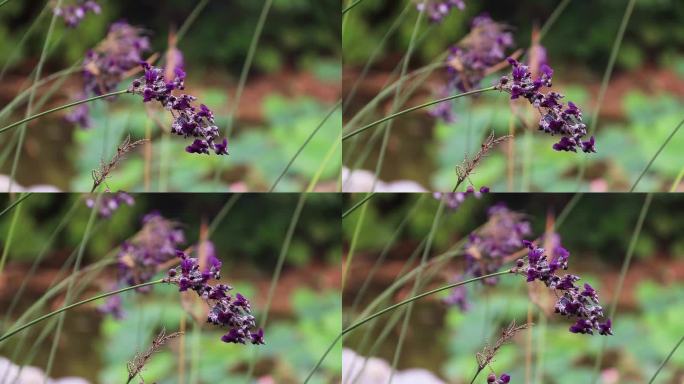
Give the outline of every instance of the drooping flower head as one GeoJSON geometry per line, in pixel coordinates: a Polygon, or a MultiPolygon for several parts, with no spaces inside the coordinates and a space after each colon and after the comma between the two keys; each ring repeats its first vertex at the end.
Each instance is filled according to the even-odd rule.
{"type": "Polygon", "coordinates": [[[264,344],[264,334],[262,329],[256,329],[256,322],[254,317],[251,313],[251,307],[249,302],[245,297],[238,293],[233,296],[229,293],[234,289],[230,286],[223,284],[212,285],[208,282],[213,279],[220,279],[221,262],[214,256],[210,257],[207,264],[201,269],[199,259],[191,257],[182,251],[177,251],[177,255],[180,260],[180,265],[168,271],[166,282],[177,285],[180,292],[192,290],[209,305],[209,312],[207,318],[207,322],[228,330],[220,339],[227,343],[247,344],[247,340],[253,344],[264,344]]]}
{"type": "Polygon", "coordinates": [[[162,69],[152,66],[145,62],[141,63],[144,70],[144,76],[134,80],[128,88],[129,92],[143,97],[143,102],[157,101],[175,117],[171,127],[171,133],[188,138],[194,138],[193,143],[185,148],[188,153],[208,154],[211,149],[218,155],[227,155],[227,139],[218,142],[219,130],[215,123],[213,112],[203,104],[198,107],[191,105],[197,98],[188,94],[173,95],[173,90],[184,90],[185,72],[180,68],[176,68],[174,79],[166,79],[162,69]]]}
{"type": "MultiPolygon", "coordinates": [[[[98,213],[101,218],[108,218],[123,204],[130,206],[134,205],[135,201],[132,196],[125,192],[119,191],[121,192],[104,194],[101,198],[98,213]]],[[[87,207],[91,208],[91,209],[95,207],[96,199],[94,196],[89,196],[85,202],[87,207]]]]}
{"type": "Polygon", "coordinates": [[[73,4],[69,4],[58,6],[54,6],[53,13],[64,20],[65,25],[71,28],[76,28],[85,17],[88,12],[91,12],[98,15],[101,11],[100,5],[94,0],[76,0],[73,4]]]}
{"type": "Polygon", "coordinates": [[[417,10],[421,12],[425,12],[430,21],[437,23],[442,21],[451,11],[452,9],[457,8],[461,10],[465,9],[465,4],[464,0],[415,0],[417,10]]]}
{"type": "Polygon", "coordinates": [[[595,152],[595,140],[593,136],[586,140],[587,131],[586,126],[582,121],[582,112],[574,103],[568,102],[567,107],[561,100],[563,95],[553,91],[545,93],[540,91],[544,88],[551,88],[553,71],[547,64],[540,67],[541,74],[538,78],[534,79],[528,67],[511,58],[507,58],[513,69],[510,76],[503,76],[497,85],[497,89],[508,92],[513,100],[521,97],[527,99],[530,104],[540,112],[539,130],[552,135],[561,135],[560,139],[552,148],[557,151],[570,151],[575,152],[579,149],[586,153],[595,152]]]}
{"type": "Polygon", "coordinates": [[[603,310],[599,302],[598,294],[592,286],[586,283],[580,288],[574,284],[580,280],[579,276],[568,274],[561,276],[557,273],[568,269],[569,252],[561,247],[557,247],[549,258],[544,249],[537,246],[527,240],[524,245],[529,249],[527,259],[519,259],[512,271],[519,274],[526,276],[527,282],[540,281],[555,292],[558,299],[554,307],[555,313],[575,319],[575,323],[568,330],[573,333],[592,334],[596,331],[601,335],[612,335],[612,324],[610,319],[604,317],[603,310]]]}

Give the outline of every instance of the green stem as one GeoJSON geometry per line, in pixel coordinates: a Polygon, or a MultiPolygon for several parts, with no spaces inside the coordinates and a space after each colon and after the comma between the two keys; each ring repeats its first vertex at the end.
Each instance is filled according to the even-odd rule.
{"type": "Polygon", "coordinates": [[[506,270],[482,276],[450,284],[425,292],[404,300],[377,312],[349,326],[342,331],[342,336],[350,332],[369,321],[395,309],[425,297],[450,289],[485,279],[511,273],[511,270],[506,270]]]}
{"type": "Polygon", "coordinates": [[[443,102],[463,97],[491,91],[496,89],[495,85],[490,87],[471,91],[435,100],[409,108],[387,116],[381,119],[371,123],[355,131],[349,133],[343,136],[342,140],[348,139],[358,134],[384,122],[413,111],[434,105],[443,102]]]}
{"type": "MultiPolygon", "coordinates": [[[[588,135],[593,135],[596,129],[598,119],[601,108],[609,83],[625,32],[627,27],[636,2],[636,0],[630,0],[626,8],[615,40],[613,44],[609,61],[604,73],[597,100],[595,109],[593,110],[588,131],[588,135]]],[[[586,169],[586,156],[582,158],[579,172],[577,176],[577,188],[580,189],[580,184],[586,169]]]]}
{"type": "MultiPolygon", "coordinates": [[[[615,322],[615,314],[622,289],[627,272],[631,263],[631,260],[649,208],[653,197],[653,194],[648,194],[645,199],[630,241],[621,270],[612,302],[608,318],[615,322]]],[[[599,375],[599,372],[607,342],[607,338],[604,338],[593,368],[593,378],[592,383],[596,383],[599,375]]]]}
{"type": "Polygon", "coordinates": [[[20,203],[31,195],[32,195],[32,192],[28,192],[30,193],[23,194],[19,199],[15,200],[12,204],[7,207],[1,212],[0,213],[0,217],[4,215],[6,213],[11,210],[20,203]]]}
{"type": "Polygon", "coordinates": [[[269,193],[274,191],[276,187],[282,178],[287,173],[291,166],[304,149],[313,138],[316,134],[328,120],[332,115],[337,108],[341,105],[341,101],[338,101],[330,110],[324,118],[312,132],[307,138],[304,143],[300,146],[294,155],[290,160],[286,166],[277,178],[269,190],[269,193]]]}
{"type": "Polygon", "coordinates": [[[675,135],[684,123],[684,120],[682,120],[671,133],[668,137],[662,144],[646,166],[628,192],[633,192],[636,188],[638,184],[648,171],[659,155],[675,135]]]}
{"type": "Polygon", "coordinates": [[[679,341],[671,351],[664,361],[661,364],[656,371],[653,376],[649,381],[649,384],[652,384],[662,369],[667,363],[674,354],[675,352],[684,341],[684,336],[682,336],[682,337],[679,341]]]}
{"type": "Polygon", "coordinates": [[[16,127],[22,124],[41,117],[46,115],[52,113],[75,106],[86,103],[96,100],[118,95],[123,94],[128,92],[128,90],[121,90],[110,93],[96,96],[82,100],[77,101],[57,107],[47,110],[18,121],[0,129],[0,135],[6,131],[16,127]]]}
{"type": "MultiPolygon", "coordinates": [[[[271,305],[276,292],[282,269],[286,258],[290,248],[291,241],[300,218],[302,210],[306,201],[308,194],[302,193],[299,197],[297,205],[291,218],[290,223],[277,260],[276,267],[272,276],[271,283],[268,292],[266,302],[264,306],[259,325],[260,328],[265,330],[271,305]]],[[[248,371],[246,377],[246,383],[250,383],[252,375],[254,371],[258,355],[258,349],[254,349],[253,355],[249,362],[248,371]]]]}
{"type": "Polygon", "coordinates": [[[105,293],[83,300],[61,308],[35,319],[13,330],[8,332],[0,337],[0,343],[12,336],[44,320],[48,319],[65,311],[93,301],[111,296],[124,292],[143,287],[163,283],[165,279],[160,279],[154,281],[143,283],[136,285],[105,293]]]}
{"type": "Polygon", "coordinates": [[[198,3],[188,16],[187,18],[179,29],[176,35],[176,41],[180,41],[182,39],[196,19],[209,2],[209,0],[203,0],[199,3],[198,3]]]}
{"type": "Polygon", "coordinates": [[[342,14],[344,14],[351,10],[352,9],[364,0],[355,0],[355,1],[342,10],[342,14]]]}
{"type": "Polygon", "coordinates": [[[377,194],[377,192],[371,192],[373,193],[368,193],[364,198],[342,214],[342,219],[343,219],[350,214],[355,210],[364,204],[377,194]]]}
{"type": "Polygon", "coordinates": [[[679,185],[681,181],[684,176],[684,167],[683,167],[678,174],[675,179],[671,187],[669,192],[676,192],[677,188],[679,185]]]}

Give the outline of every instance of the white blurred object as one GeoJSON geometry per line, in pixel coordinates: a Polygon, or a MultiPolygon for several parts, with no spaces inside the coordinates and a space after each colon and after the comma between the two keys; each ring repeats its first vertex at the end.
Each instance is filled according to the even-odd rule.
{"type": "MultiPolygon", "coordinates": [[[[391,375],[391,367],[389,363],[383,359],[372,357],[366,358],[357,354],[353,351],[349,349],[343,349],[342,356],[342,383],[370,384],[383,383],[387,383],[391,375]]],[[[392,384],[446,384],[440,379],[429,371],[422,369],[408,369],[403,371],[396,371],[392,379],[392,384]]]]}
{"type": "MultiPolygon", "coordinates": [[[[348,168],[343,167],[342,172],[342,192],[370,192],[373,185],[374,177],[374,173],[366,170],[355,170],[350,172],[348,168]]],[[[401,180],[390,182],[386,182],[378,180],[375,187],[375,192],[426,192],[427,190],[418,183],[408,180],[401,180]]]]}
{"type": "Polygon", "coordinates": [[[10,184],[10,177],[6,175],[0,175],[0,193],[13,192],[46,192],[50,193],[57,192],[61,192],[57,187],[50,185],[36,185],[29,187],[24,187],[20,185],[15,182],[12,183],[12,190],[8,191],[10,184]]]}
{"type": "Polygon", "coordinates": [[[82,378],[74,377],[67,377],[59,379],[48,379],[46,382],[44,372],[39,368],[31,366],[25,366],[22,368],[14,364],[4,357],[0,357],[0,377],[4,377],[7,383],[24,384],[90,384],[90,382],[82,378]]]}

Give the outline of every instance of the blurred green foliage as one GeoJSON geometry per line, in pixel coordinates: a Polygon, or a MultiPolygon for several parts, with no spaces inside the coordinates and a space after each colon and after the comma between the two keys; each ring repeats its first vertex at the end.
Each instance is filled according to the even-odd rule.
{"type": "MultiPolygon", "coordinates": [[[[340,54],[339,39],[340,21],[338,0],[318,0],[313,7],[311,0],[275,0],[263,31],[254,65],[257,71],[275,72],[285,65],[303,65],[313,57],[335,57],[340,54]]],[[[209,68],[222,68],[235,75],[240,71],[263,5],[263,1],[243,0],[227,1],[213,0],[208,4],[179,45],[185,56],[188,67],[194,71],[209,68]]],[[[134,25],[140,25],[150,32],[154,51],[165,51],[169,31],[178,29],[199,1],[171,0],[161,2],[153,0],[101,0],[103,12],[99,15],[88,15],[82,24],[75,29],[68,29],[59,22],[55,34],[61,41],[55,49],[63,53],[50,59],[52,65],[62,67],[70,65],[83,57],[83,52],[91,48],[105,36],[108,25],[113,21],[123,19],[134,25]]],[[[7,59],[27,29],[48,1],[11,1],[2,7],[0,14],[0,65],[4,65],[7,59]]],[[[35,31],[29,37],[28,43],[20,53],[20,57],[38,57],[49,22],[50,12],[44,12],[35,31]]]]}

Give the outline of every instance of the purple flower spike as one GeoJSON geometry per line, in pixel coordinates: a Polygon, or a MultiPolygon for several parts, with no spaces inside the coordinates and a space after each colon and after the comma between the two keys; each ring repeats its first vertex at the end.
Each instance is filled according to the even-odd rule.
{"type": "Polygon", "coordinates": [[[551,147],[557,151],[575,152],[579,149],[586,153],[595,153],[595,140],[593,136],[586,140],[582,140],[587,134],[586,126],[582,120],[582,112],[574,103],[568,102],[567,109],[561,100],[564,96],[555,92],[542,93],[541,89],[545,87],[549,89],[552,85],[553,70],[546,64],[541,65],[540,70],[541,74],[539,78],[533,79],[532,74],[527,66],[520,63],[514,59],[507,58],[513,68],[510,77],[505,76],[500,79],[497,88],[510,94],[512,100],[521,97],[527,99],[532,106],[540,111],[539,130],[552,135],[561,135],[561,139],[551,147]]]}
{"type": "Polygon", "coordinates": [[[237,293],[234,298],[228,293],[233,289],[230,285],[220,284],[212,285],[208,283],[209,279],[219,279],[221,263],[219,259],[210,252],[207,256],[207,267],[202,271],[199,265],[199,259],[191,257],[179,251],[177,256],[181,259],[180,266],[169,271],[165,280],[169,283],[177,285],[181,292],[189,290],[195,291],[198,296],[207,302],[210,308],[206,322],[229,329],[220,339],[224,342],[229,343],[246,344],[248,341],[253,344],[265,344],[263,329],[252,330],[256,328],[256,322],[251,313],[251,307],[249,301],[242,295],[237,293]]]}
{"type": "Polygon", "coordinates": [[[612,324],[610,319],[604,318],[603,309],[600,304],[598,294],[592,286],[585,283],[582,290],[574,284],[581,279],[577,276],[568,274],[560,276],[555,273],[559,270],[566,270],[569,253],[563,248],[556,244],[550,263],[544,249],[527,242],[525,245],[530,249],[527,261],[519,260],[516,266],[511,271],[526,276],[528,282],[539,280],[555,292],[558,299],[554,307],[555,312],[562,316],[567,316],[575,319],[575,323],[568,328],[571,333],[586,334],[593,334],[595,330],[601,335],[612,335],[612,324]]]}
{"type": "Polygon", "coordinates": [[[128,92],[142,96],[144,102],[156,100],[167,110],[171,112],[174,120],[171,126],[171,133],[187,138],[194,137],[193,143],[185,148],[187,153],[209,154],[211,149],[218,155],[227,155],[227,139],[218,142],[219,130],[215,124],[213,112],[202,103],[198,109],[191,104],[198,98],[187,94],[173,95],[171,91],[184,89],[185,72],[178,67],[174,72],[175,76],[173,80],[165,79],[162,70],[143,61],[141,64],[144,70],[144,76],[133,81],[129,87],[128,92]]]}

